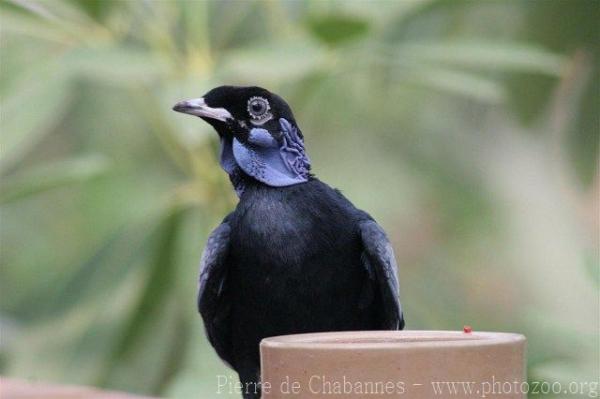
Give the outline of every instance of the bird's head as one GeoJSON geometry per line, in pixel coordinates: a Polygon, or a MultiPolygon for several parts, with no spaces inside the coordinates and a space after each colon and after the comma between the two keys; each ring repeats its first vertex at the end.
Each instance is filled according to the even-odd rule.
{"type": "Polygon", "coordinates": [[[220,163],[224,170],[228,173],[237,192],[242,194],[245,184],[245,179],[251,178],[269,186],[278,187],[287,186],[305,182],[309,179],[310,162],[305,152],[303,136],[287,103],[279,96],[259,87],[220,86],[211,90],[202,97],[179,102],[172,109],[176,111],[197,116],[212,125],[219,135],[221,142],[220,163]]]}

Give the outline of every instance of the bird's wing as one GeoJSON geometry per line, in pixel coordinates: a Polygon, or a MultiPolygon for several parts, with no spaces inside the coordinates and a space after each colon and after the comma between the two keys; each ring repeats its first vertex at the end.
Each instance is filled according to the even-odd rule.
{"type": "Polygon", "coordinates": [[[219,356],[230,366],[232,367],[231,346],[230,312],[231,306],[225,291],[227,279],[226,261],[229,249],[230,225],[225,221],[212,232],[209,237],[201,259],[198,299],[198,309],[203,319],[207,337],[219,356]]]}
{"type": "Polygon", "coordinates": [[[387,329],[402,329],[404,325],[403,313],[399,299],[399,284],[397,266],[393,250],[391,245],[383,229],[374,221],[370,219],[361,221],[359,225],[363,246],[362,262],[369,273],[370,277],[374,278],[379,289],[383,307],[383,323],[382,328],[387,329]]]}

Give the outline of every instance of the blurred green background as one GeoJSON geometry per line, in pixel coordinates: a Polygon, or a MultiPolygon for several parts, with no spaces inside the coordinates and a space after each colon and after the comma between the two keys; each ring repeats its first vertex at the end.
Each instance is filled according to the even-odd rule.
{"type": "Polygon", "coordinates": [[[231,374],[208,345],[194,306],[198,263],[207,234],[237,202],[227,178],[216,163],[217,136],[206,123],[170,111],[175,101],[198,96],[220,84],[249,84],[267,87],[289,100],[304,133],[316,176],[341,190],[359,207],[367,210],[389,231],[398,259],[408,329],[460,329],[468,323],[476,330],[514,331],[528,335],[529,380],[545,381],[593,381],[599,378],[598,163],[599,132],[600,8],[598,1],[405,1],[333,2],[10,0],[0,4],[1,46],[1,172],[0,373],[9,376],[98,386],[177,398],[214,397],[218,374],[231,374]]]}

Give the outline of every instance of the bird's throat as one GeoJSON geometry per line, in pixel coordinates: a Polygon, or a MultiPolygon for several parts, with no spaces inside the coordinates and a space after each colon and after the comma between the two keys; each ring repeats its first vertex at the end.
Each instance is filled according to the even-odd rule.
{"type": "Polygon", "coordinates": [[[253,180],[271,187],[284,187],[307,182],[309,178],[310,161],[305,153],[303,142],[296,130],[290,123],[283,119],[280,122],[282,129],[281,140],[266,140],[271,136],[265,129],[254,129],[250,132],[248,141],[243,143],[234,137],[221,135],[221,143],[220,162],[221,166],[228,174],[238,196],[242,195],[249,181],[253,180]]]}

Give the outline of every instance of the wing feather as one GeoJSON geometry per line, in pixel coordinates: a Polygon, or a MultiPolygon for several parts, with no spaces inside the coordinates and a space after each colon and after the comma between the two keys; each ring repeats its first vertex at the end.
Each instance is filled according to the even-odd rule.
{"type": "Polygon", "coordinates": [[[402,329],[404,325],[403,313],[399,299],[399,289],[398,270],[393,249],[383,229],[374,221],[370,219],[362,221],[359,225],[361,236],[364,248],[362,259],[364,265],[371,277],[375,277],[382,300],[384,318],[382,327],[388,329],[402,329]]]}
{"type": "Polygon", "coordinates": [[[230,315],[231,306],[226,294],[227,272],[226,261],[229,251],[230,225],[224,222],[210,234],[201,259],[198,296],[197,306],[203,320],[208,340],[215,349],[220,358],[232,367],[230,315]]]}

